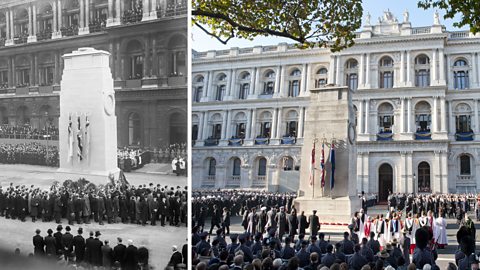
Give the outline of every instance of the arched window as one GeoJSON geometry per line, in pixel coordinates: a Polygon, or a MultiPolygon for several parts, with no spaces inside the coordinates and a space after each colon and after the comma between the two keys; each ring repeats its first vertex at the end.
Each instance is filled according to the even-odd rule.
{"type": "Polygon", "coordinates": [[[264,87],[262,95],[271,95],[274,93],[275,81],[275,72],[270,70],[271,71],[266,72],[264,78],[264,87]]]}
{"type": "Polygon", "coordinates": [[[216,81],[217,87],[217,88],[215,96],[215,100],[218,101],[222,101],[225,95],[226,89],[226,75],[222,73],[217,78],[217,83],[216,81]]]}
{"type": "Polygon", "coordinates": [[[214,139],[219,139],[221,138],[221,134],[222,126],[221,124],[215,124],[213,125],[212,136],[210,136],[214,139]]]}
{"type": "Polygon", "coordinates": [[[358,64],[357,60],[353,59],[351,59],[346,62],[345,70],[346,78],[346,85],[352,90],[356,90],[358,87],[358,64]]]}
{"type": "Polygon", "coordinates": [[[297,137],[298,131],[298,115],[297,111],[293,110],[291,110],[287,112],[285,116],[286,123],[286,127],[285,134],[284,136],[289,137],[297,137]]]}
{"type": "Polygon", "coordinates": [[[430,165],[426,162],[421,162],[418,166],[418,192],[424,192],[428,193],[431,192],[430,183],[430,165]]]}
{"type": "Polygon", "coordinates": [[[418,87],[425,87],[430,86],[430,62],[428,56],[422,54],[422,55],[417,56],[415,59],[415,85],[418,87]]]}
{"type": "Polygon", "coordinates": [[[470,156],[466,155],[462,155],[461,157],[460,155],[460,175],[471,175],[471,169],[470,156]]]}
{"type": "Polygon", "coordinates": [[[468,65],[466,61],[462,59],[455,61],[453,69],[454,81],[454,88],[457,89],[468,89],[469,87],[469,69],[468,65]]]}
{"type": "Polygon", "coordinates": [[[131,113],[129,116],[128,120],[129,134],[129,145],[137,145],[140,143],[141,139],[141,119],[138,113],[131,113]]]}
{"type": "Polygon", "coordinates": [[[237,138],[244,139],[245,139],[245,135],[246,125],[245,123],[237,123],[236,128],[236,133],[235,133],[237,138]]]}
{"type": "Polygon", "coordinates": [[[198,138],[198,125],[196,124],[195,123],[192,127],[192,141],[195,142],[198,138]]]}
{"type": "Polygon", "coordinates": [[[17,80],[17,85],[18,87],[22,87],[29,86],[30,84],[30,70],[31,68],[30,63],[30,59],[26,57],[21,57],[15,61],[15,62],[16,75],[15,76],[17,80]]]}
{"type": "Polygon", "coordinates": [[[289,80],[288,97],[296,97],[299,95],[300,91],[300,78],[301,74],[300,70],[296,69],[295,69],[291,72],[289,80]]]}
{"type": "Polygon", "coordinates": [[[140,42],[136,40],[133,40],[128,43],[127,48],[127,54],[128,60],[126,68],[128,79],[140,79],[144,76],[143,72],[144,58],[144,51],[143,46],[140,42]]]}
{"type": "Polygon", "coordinates": [[[272,116],[270,112],[266,111],[259,116],[258,122],[260,125],[260,135],[259,133],[257,137],[262,138],[269,138],[271,134],[271,130],[272,116]]]}
{"type": "Polygon", "coordinates": [[[328,70],[324,67],[323,67],[319,69],[316,74],[315,87],[317,88],[324,87],[328,82],[328,70]]]}
{"type": "Polygon", "coordinates": [[[250,87],[250,83],[243,83],[240,87],[239,95],[239,99],[243,99],[242,100],[247,98],[250,87]]]}
{"type": "Polygon", "coordinates": [[[234,158],[233,163],[233,168],[232,175],[235,176],[239,176],[241,172],[241,160],[238,158],[234,158]]]}
{"type": "Polygon", "coordinates": [[[380,87],[381,88],[391,88],[393,87],[394,79],[394,63],[393,59],[387,56],[386,56],[380,59],[379,67],[380,87]]]}
{"type": "Polygon", "coordinates": [[[394,122],[394,110],[393,106],[389,103],[384,103],[379,106],[378,110],[379,124],[379,133],[391,133],[393,128],[392,129],[394,122]]]}
{"type": "Polygon", "coordinates": [[[267,162],[266,158],[262,157],[258,160],[258,176],[266,176],[266,168],[267,162]]]}
{"type": "Polygon", "coordinates": [[[209,161],[208,175],[211,176],[215,176],[216,174],[216,160],[213,158],[212,157],[209,161]]]}
{"type": "Polygon", "coordinates": [[[415,108],[415,117],[417,129],[417,132],[430,132],[431,118],[431,109],[430,105],[426,102],[422,101],[417,104],[415,108]]]}
{"type": "Polygon", "coordinates": [[[38,66],[39,76],[38,80],[40,85],[51,85],[53,84],[55,67],[54,58],[52,54],[44,54],[46,55],[42,55],[39,59],[40,60],[38,66]]]}
{"type": "Polygon", "coordinates": [[[194,90],[194,94],[193,99],[194,102],[200,102],[203,95],[204,87],[204,77],[202,76],[198,76],[194,81],[192,86],[194,90]]]}
{"type": "Polygon", "coordinates": [[[294,161],[292,157],[286,156],[288,157],[284,157],[282,161],[283,161],[283,170],[286,171],[290,171],[294,169],[294,161]]]}

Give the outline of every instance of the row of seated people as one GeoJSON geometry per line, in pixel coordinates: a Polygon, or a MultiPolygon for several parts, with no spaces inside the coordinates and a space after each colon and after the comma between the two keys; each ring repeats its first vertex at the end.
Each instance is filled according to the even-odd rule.
{"type": "Polygon", "coordinates": [[[57,127],[53,126],[43,127],[45,128],[39,129],[35,128],[29,125],[16,126],[12,125],[0,125],[0,138],[21,139],[34,139],[41,140],[45,139],[54,140],[58,140],[59,131],[57,127]]]}

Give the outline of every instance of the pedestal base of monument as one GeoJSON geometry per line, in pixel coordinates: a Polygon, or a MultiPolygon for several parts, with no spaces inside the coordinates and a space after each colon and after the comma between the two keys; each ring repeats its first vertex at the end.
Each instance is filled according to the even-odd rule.
{"type": "Polygon", "coordinates": [[[56,172],[55,179],[61,182],[69,179],[75,181],[81,178],[83,178],[96,185],[101,184],[106,184],[110,182],[110,177],[114,176],[113,177],[115,181],[119,179],[120,171],[121,170],[117,168],[109,171],[73,171],[66,169],[59,168],[56,172]]]}
{"type": "Polygon", "coordinates": [[[297,213],[304,211],[307,217],[312,214],[312,210],[317,210],[317,214],[319,217],[321,223],[327,222],[328,223],[349,223],[355,211],[359,211],[361,207],[361,203],[359,197],[340,197],[332,199],[333,198],[327,197],[314,198],[308,197],[299,197],[293,201],[296,209],[297,209],[297,213]]]}

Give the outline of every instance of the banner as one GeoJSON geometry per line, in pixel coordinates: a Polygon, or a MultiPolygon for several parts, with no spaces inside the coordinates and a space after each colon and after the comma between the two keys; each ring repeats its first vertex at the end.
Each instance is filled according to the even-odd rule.
{"type": "Polygon", "coordinates": [[[313,148],[311,154],[310,172],[310,182],[309,184],[312,188],[314,184],[314,178],[315,160],[315,141],[313,144],[313,148]]]}
{"type": "Polygon", "coordinates": [[[85,130],[84,143],[85,147],[84,155],[85,159],[89,160],[90,148],[90,132],[89,128],[90,124],[89,121],[88,116],[85,116],[86,121],[85,124],[85,130]]]}
{"type": "Polygon", "coordinates": [[[78,145],[77,154],[79,158],[80,161],[84,160],[83,159],[83,150],[82,137],[81,120],[80,116],[78,116],[77,119],[78,123],[77,138],[78,145]]]}
{"type": "Polygon", "coordinates": [[[321,187],[324,188],[325,184],[325,164],[324,147],[324,143],[322,143],[321,158],[320,166],[321,170],[321,187]]]}
{"type": "Polygon", "coordinates": [[[68,149],[67,162],[69,162],[72,160],[73,156],[73,146],[74,142],[73,133],[73,129],[71,115],[69,116],[68,133],[68,149]]]}
{"type": "Polygon", "coordinates": [[[334,187],[334,183],[335,177],[334,179],[335,165],[335,155],[334,142],[332,141],[330,153],[331,172],[330,177],[330,186],[332,190],[334,187]]]}

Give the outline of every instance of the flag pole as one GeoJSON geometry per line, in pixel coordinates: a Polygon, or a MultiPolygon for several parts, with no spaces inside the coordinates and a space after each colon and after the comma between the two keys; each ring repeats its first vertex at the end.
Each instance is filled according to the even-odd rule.
{"type": "MultiPolygon", "coordinates": [[[[316,198],[315,197],[315,165],[315,161],[314,163],[310,165],[313,166],[312,172],[312,199],[316,198]]],[[[315,145],[318,140],[316,137],[316,135],[314,135],[313,145],[313,149],[314,153],[311,155],[314,156],[316,155],[315,150],[316,152],[315,145]]],[[[315,157],[314,157],[315,159],[317,158],[315,157]]]]}

